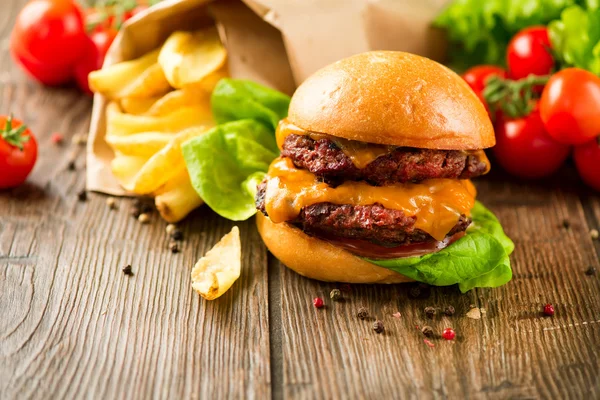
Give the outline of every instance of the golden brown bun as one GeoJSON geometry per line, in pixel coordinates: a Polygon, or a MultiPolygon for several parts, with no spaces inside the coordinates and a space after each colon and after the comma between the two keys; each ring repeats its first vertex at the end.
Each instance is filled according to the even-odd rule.
{"type": "Polygon", "coordinates": [[[493,147],[495,143],[493,126],[482,103],[462,78],[444,66],[426,58],[408,53],[388,51],[372,51],[343,59],[318,71],[301,84],[292,98],[289,110],[289,121],[304,130],[328,134],[352,140],[389,145],[434,149],[461,150],[473,150],[493,147]]]}
{"type": "Polygon", "coordinates": [[[286,223],[276,224],[259,212],[257,216],[257,228],[270,252],[289,268],[306,277],[323,281],[353,283],[394,283],[409,282],[413,280],[390,270],[380,267],[363,260],[342,249],[331,244],[309,236],[305,234],[300,230],[286,223]]]}

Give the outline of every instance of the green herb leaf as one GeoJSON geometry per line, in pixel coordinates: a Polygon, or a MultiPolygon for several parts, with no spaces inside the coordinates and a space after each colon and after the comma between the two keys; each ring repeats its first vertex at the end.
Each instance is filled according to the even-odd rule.
{"type": "Polygon", "coordinates": [[[423,256],[383,260],[366,259],[372,263],[390,269],[415,280],[437,286],[444,286],[459,284],[459,288],[463,293],[475,287],[496,287],[506,284],[512,277],[509,256],[514,249],[514,244],[505,234],[497,218],[480,203],[476,202],[471,215],[473,222],[465,236],[441,251],[423,256]]]}

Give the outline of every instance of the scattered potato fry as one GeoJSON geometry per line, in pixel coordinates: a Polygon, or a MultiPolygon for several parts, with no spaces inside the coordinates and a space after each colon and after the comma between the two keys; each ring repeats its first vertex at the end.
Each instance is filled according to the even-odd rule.
{"type": "Polygon", "coordinates": [[[155,204],[162,218],[169,223],[174,223],[183,219],[192,211],[203,204],[203,200],[199,196],[191,184],[187,169],[184,168],[179,170],[178,175],[170,180],[156,192],[155,204]]]}
{"type": "Polygon", "coordinates": [[[161,150],[173,140],[174,136],[172,133],[149,132],[130,135],[106,135],[105,140],[114,150],[119,152],[124,155],[135,156],[150,157],[161,150]]]}
{"type": "Polygon", "coordinates": [[[132,97],[127,97],[120,99],[120,105],[124,112],[129,114],[140,115],[146,113],[161,97],[138,98],[132,97]]]}
{"type": "Polygon", "coordinates": [[[149,157],[131,156],[123,155],[117,152],[115,157],[112,161],[111,164],[112,173],[123,187],[129,186],[133,181],[143,166],[147,161],[149,157]]]}
{"type": "Polygon", "coordinates": [[[94,72],[89,74],[89,84],[92,91],[99,92],[112,99],[116,98],[116,94],[120,92],[123,88],[128,86],[150,67],[157,62],[160,50],[155,50],[135,60],[121,62],[94,72]]]}
{"type": "Polygon", "coordinates": [[[150,194],[158,189],[186,169],[185,163],[181,149],[181,144],[189,139],[201,135],[209,129],[205,127],[197,127],[185,130],[175,136],[171,135],[172,139],[167,145],[151,157],[140,169],[136,177],[130,181],[129,185],[123,185],[127,190],[141,195],[150,194]]]}
{"type": "Polygon", "coordinates": [[[162,116],[170,114],[178,109],[190,106],[200,106],[206,110],[210,110],[210,92],[199,90],[186,88],[186,89],[175,90],[167,94],[154,103],[146,113],[146,115],[155,116],[162,116]]]}
{"type": "Polygon", "coordinates": [[[213,300],[219,297],[227,291],[239,277],[241,272],[241,245],[239,231],[238,227],[234,227],[231,232],[224,236],[221,240],[198,261],[191,272],[192,284],[193,289],[203,297],[208,300],[213,300]]]}
{"type": "Polygon", "coordinates": [[[156,63],[148,68],[128,85],[115,95],[119,98],[128,97],[141,98],[145,98],[157,96],[162,96],[170,91],[171,87],[165,76],[160,64],[156,63]]]}
{"type": "Polygon", "coordinates": [[[210,74],[218,70],[225,64],[226,58],[226,51],[220,40],[216,27],[212,27],[194,32],[185,32],[181,31],[175,32],[169,37],[163,46],[158,57],[158,61],[162,68],[168,81],[173,87],[178,89],[190,84],[197,83],[201,81],[210,74]]]}
{"type": "Polygon", "coordinates": [[[227,65],[225,64],[218,70],[213,72],[204,78],[199,82],[191,83],[186,86],[186,88],[190,88],[207,92],[211,94],[219,80],[229,77],[229,70],[227,65]]]}
{"type": "Polygon", "coordinates": [[[208,126],[213,126],[214,124],[210,110],[202,107],[187,107],[179,109],[165,116],[145,116],[125,114],[121,112],[119,106],[114,103],[107,108],[107,112],[106,135],[127,135],[145,132],[156,132],[175,133],[190,127],[205,125],[208,126]]]}

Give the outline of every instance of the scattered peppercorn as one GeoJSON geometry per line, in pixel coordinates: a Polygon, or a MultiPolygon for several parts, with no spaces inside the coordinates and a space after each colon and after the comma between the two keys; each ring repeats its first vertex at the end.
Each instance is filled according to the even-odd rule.
{"type": "Polygon", "coordinates": [[[424,336],[429,337],[433,337],[433,331],[432,327],[428,326],[424,326],[421,330],[424,336]]]}
{"type": "Polygon", "coordinates": [[[600,236],[600,234],[598,230],[596,229],[591,229],[589,233],[590,233],[590,238],[591,236],[592,240],[597,240],[600,236]]]}
{"type": "Polygon", "coordinates": [[[590,276],[594,276],[596,274],[597,270],[595,267],[591,266],[589,266],[589,268],[585,271],[586,275],[590,276]]]}
{"type": "Polygon", "coordinates": [[[398,311],[398,312],[392,314],[392,316],[395,318],[399,318],[397,319],[401,318],[402,314],[398,311]]]}
{"type": "Polygon", "coordinates": [[[436,309],[434,307],[428,306],[429,307],[425,307],[424,311],[427,317],[431,319],[433,319],[436,313],[436,309]]]}
{"type": "Polygon", "coordinates": [[[132,268],[131,265],[126,265],[122,270],[124,274],[129,276],[133,276],[132,268]]]}
{"type": "Polygon", "coordinates": [[[447,340],[452,340],[454,339],[456,335],[455,331],[451,328],[446,328],[443,330],[442,337],[447,340]]]}
{"type": "Polygon", "coordinates": [[[72,159],[68,161],[67,168],[70,171],[75,171],[76,169],[76,165],[75,160],[72,159]]]}
{"type": "Polygon", "coordinates": [[[446,307],[444,313],[449,316],[450,316],[454,315],[455,311],[455,309],[454,307],[450,305],[451,306],[446,307]]]}
{"type": "Polygon", "coordinates": [[[384,326],[382,321],[380,320],[376,320],[373,324],[373,330],[377,333],[379,334],[384,332],[384,326]]]}
{"type": "Polygon", "coordinates": [[[64,138],[63,135],[57,132],[51,135],[51,139],[52,143],[58,145],[62,144],[64,138]]]}
{"type": "Polygon", "coordinates": [[[114,198],[112,197],[108,197],[106,200],[106,205],[107,205],[109,209],[113,210],[117,208],[116,202],[114,198]]]}
{"type": "Polygon", "coordinates": [[[149,223],[150,219],[149,215],[145,213],[141,213],[138,218],[138,221],[143,224],[145,224],[149,223]]]}
{"type": "Polygon", "coordinates": [[[132,216],[136,219],[140,218],[141,212],[139,208],[134,206],[131,212],[132,216]]]}
{"type": "Polygon", "coordinates": [[[330,293],[330,298],[335,301],[339,301],[342,297],[342,294],[340,290],[338,289],[332,289],[330,293]]]}
{"type": "Polygon", "coordinates": [[[87,200],[87,193],[85,189],[84,189],[77,194],[78,198],[79,201],[84,202],[87,200]]]}
{"type": "Polygon", "coordinates": [[[364,320],[368,318],[369,316],[368,310],[366,308],[362,307],[358,310],[357,315],[357,317],[362,320],[364,320]]]}
{"type": "Polygon", "coordinates": [[[555,312],[554,306],[553,305],[548,303],[549,304],[544,305],[543,312],[546,316],[553,316],[555,312]]]}
{"type": "Polygon", "coordinates": [[[145,202],[143,204],[142,202],[140,209],[143,214],[148,214],[152,212],[153,210],[152,204],[145,202]]]}
{"type": "Polygon", "coordinates": [[[175,254],[179,253],[180,250],[179,245],[176,241],[171,241],[169,244],[169,248],[173,254],[175,254]]]}
{"type": "Polygon", "coordinates": [[[182,231],[177,228],[176,228],[170,233],[170,237],[174,240],[179,241],[183,240],[183,235],[182,231]]]}
{"type": "Polygon", "coordinates": [[[313,303],[314,307],[315,307],[319,309],[323,307],[324,306],[324,302],[322,298],[318,297],[317,297],[313,299],[313,303]]]}
{"type": "Polygon", "coordinates": [[[421,290],[419,286],[414,286],[410,289],[409,293],[410,297],[415,298],[416,298],[420,297],[421,293],[421,290]]]}
{"type": "Polygon", "coordinates": [[[82,134],[75,134],[72,138],[72,143],[76,145],[83,145],[87,143],[87,139],[86,135],[82,134]]]}
{"type": "Polygon", "coordinates": [[[562,222],[562,225],[565,229],[569,229],[571,225],[569,220],[568,219],[564,219],[562,222]]]}
{"type": "Polygon", "coordinates": [[[172,224],[168,224],[166,228],[166,232],[168,235],[172,235],[170,234],[176,229],[176,225],[172,224]]]}

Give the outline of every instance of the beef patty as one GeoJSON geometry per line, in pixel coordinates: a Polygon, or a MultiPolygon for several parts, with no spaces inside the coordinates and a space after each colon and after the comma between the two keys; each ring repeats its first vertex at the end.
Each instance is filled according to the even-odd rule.
{"type": "MultiPolygon", "coordinates": [[[[330,203],[318,203],[303,208],[296,219],[288,222],[298,227],[308,234],[316,236],[340,239],[353,239],[366,240],[376,244],[391,247],[410,244],[434,242],[435,239],[422,230],[414,228],[416,216],[406,216],[403,211],[386,208],[379,204],[363,206],[345,205],[338,205],[330,203]]],[[[264,215],[268,216],[265,207],[266,180],[259,185],[256,200],[256,206],[264,215]]],[[[447,237],[466,230],[472,221],[463,215],[449,233],[447,237]]]]}
{"type": "Polygon", "coordinates": [[[332,141],[326,138],[315,140],[307,136],[291,134],[286,137],[282,147],[282,156],[289,157],[298,168],[305,168],[331,185],[337,185],[346,180],[358,181],[363,180],[373,185],[384,186],[396,183],[415,182],[436,178],[461,179],[470,179],[484,174],[487,169],[486,161],[479,159],[476,155],[454,150],[436,150],[401,147],[396,148],[387,154],[381,155],[362,169],[357,168],[349,157],[332,141]]]}

